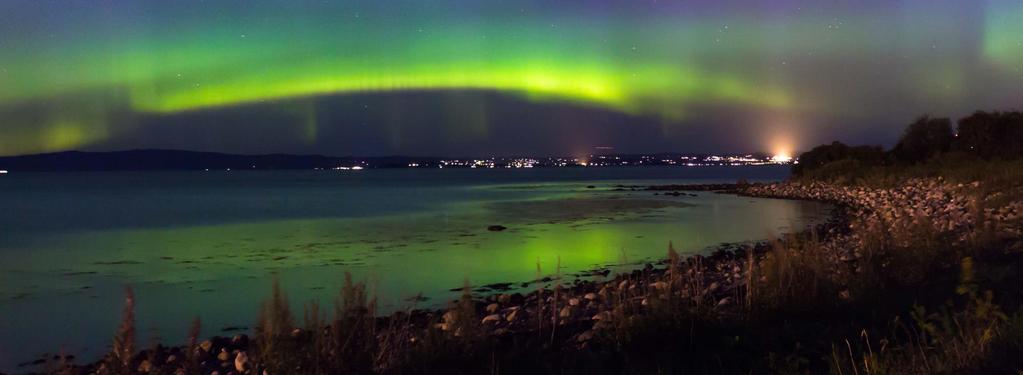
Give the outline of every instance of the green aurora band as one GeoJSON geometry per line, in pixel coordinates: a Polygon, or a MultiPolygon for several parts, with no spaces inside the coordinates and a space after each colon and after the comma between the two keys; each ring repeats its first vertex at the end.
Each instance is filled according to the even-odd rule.
{"type": "MultiPolygon", "coordinates": [[[[684,123],[691,109],[704,105],[724,105],[795,116],[807,113],[844,114],[857,110],[840,95],[825,98],[804,74],[787,66],[829,63],[827,73],[839,75],[833,60],[856,61],[897,50],[916,62],[934,58],[921,41],[964,39],[959,30],[950,30],[942,20],[956,11],[928,11],[930,2],[906,1],[897,6],[903,18],[887,16],[891,6],[807,8],[795,1],[782,6],[704,5],[633,5],[628,3],[570,1],[565,4],[485,2],[469,5],[458,1],[422,2],[285,2],[281,1],[160,3],[155,1],[61,2],[16,0],[0,6],[0,154],[62,150],[85,146],[115,136],[139,116],[155,116],[348,93],[476,89],[502,92],[534,101],[575,103],[640,116],[653,116],[667,123],[684,123]],[[893,26],[900,18],[909,24],[893,26]],[[894,29],[900,38],[889,38],[894,29]]],[[[992,1],[983,5],[981,55],[1005,73],[1020,76],[1023,6],[1009,1],[992,1]]],[[[920,77],[909,91],[919,93],[920,100],[960,100],[967,70],[959,59],[953,58],[908,74],[920,77]]],[[[962,45],[954,45],[945,54],[963,54],[962,45]]],[[[316,138],[315,123],[307,131],[310,142],[316,138]]]]}

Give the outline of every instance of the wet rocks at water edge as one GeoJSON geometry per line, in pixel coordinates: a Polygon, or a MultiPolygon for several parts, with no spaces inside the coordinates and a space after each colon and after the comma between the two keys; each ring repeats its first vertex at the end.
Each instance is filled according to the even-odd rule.
{"type": "MultiPolygon", "coordinates": [[[[964,184],[950,183],[937,179],[914,179],[892,188],[872,188],[834,185],[817,182],[809,183],[784,183],[748,185],[738,189],[740,194],[757,197],[803,199],[832,202],[849,208],[851,220],[847,229],[884,228],[892,235],[891,239],[895,245],[907,246],[912,239],[914,231],[924,229],[948,235],[955,244],[971,241],[978,232],[972,229],[986,226],[998,237],[1020,236],[1020,225],[1023,202],[1010,202],[999,207],[982,209],[999,199],[999,192],[978,196],[982,182],[964,184]]],[[[862,246],[867,239],[849,233],[827,243],[831,255],[844,260],[852,260],[862,255],[851,251],[862,246]]]]}

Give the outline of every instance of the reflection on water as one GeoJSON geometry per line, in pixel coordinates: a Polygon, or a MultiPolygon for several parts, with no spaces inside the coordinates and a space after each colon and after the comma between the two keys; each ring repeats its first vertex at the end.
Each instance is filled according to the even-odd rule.
{"type": "Polygon", "coordinates": [[[674,198],[641,191],[615,191],[615,185],[689,181],[700,182],[776,177],[785,171],[760,169],[704,170],[703,175],[678,169],[649,168],[506,174],[470,171],[427,174],[409,171],[365,171],[363,175],[347,176],[307,172],[273,172],[212,176],[196,173],[41,175],[3,182],[5,211],[0,220],[5,228],[0,247],[0,371],[42,352],[64,350],[88,356],[104,351],[118,318],[122,288],[128,283],[136,289],[139,325],[143,342],[157,336],[170,343],[182,342],[192,316],[201,316],[206,335],[224,334],[223,327],[246,327],[254,317],[260,300],[266,296],[272,274],[278,274],[298,312],[307,300],[333,301],[345,271],[368,282],[386,309],[409,307],[409,298],[421,293],[426,299],[417,306],[438,306],[454,296],[450,291],[469,279],[473,285],[534,280],[538,262],[545,273],[553,273],[559,260],[565,275],[602,266],[660,258],[671,241],[678,250],[695,253],[722,242],[757,240],[800,228],[827,215],[827,206],[811,202],[756,199],[709,193],[674,198]],[[490,225],[505,225],[506,231],[488,231],[490,225]]]}

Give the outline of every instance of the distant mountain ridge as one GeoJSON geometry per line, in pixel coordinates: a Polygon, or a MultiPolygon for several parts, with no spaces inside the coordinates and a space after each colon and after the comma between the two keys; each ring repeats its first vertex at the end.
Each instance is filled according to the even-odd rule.
{"type": "MultiPolygon", "coordinates": [[[[19,171],[105,171],[150,170],[194,170],[217,169],[299,169],[332,168],[345,164],[356,163],[354,158],[332,157],[317,155],[298,155],[282,154],[244,155],[209,152],[155,149],[137,149],[124,151],[99,152],[70,151],[17,156],[0,157],[0,170],[19,171]]],[[[389,158],[376,158],[385,162],[389,158]]]]}
{"type": "Polygon", "coordinates": [[[248,155],[193,151],[158,149],[135,149],[124,151],[96,152],[72,151],[16,156],[0,157],[0,171],[19,172],[125,171],[167,170],[252,170],[321,169],[402,168],[525,168],[605,166],[643,166],[670,165],[693,166],[720,165],[752,165],[779,164],[778,160],[763,154],[725,154],[721,155],[665,153],[641,154],[598,154],[581,158],[571,157],[514,157],[456,158],[395,156],[370,157],[276,154],[248,155]]]}

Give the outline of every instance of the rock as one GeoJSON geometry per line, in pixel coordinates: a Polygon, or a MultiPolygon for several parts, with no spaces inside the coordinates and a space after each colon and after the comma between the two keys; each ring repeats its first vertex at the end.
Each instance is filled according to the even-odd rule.
{"type": "Polygon", "coordinates": [[[489,314],[493,314],[497,312],[499,308],[499,306],[496,302],[491,304],[487,305],[485,311],[489,314]]]}
{"type": "Polygon", "coordinates": [[[580,342],[585,342],[590,340],[593,339],[594,335],[594,331],[592,330],[587,330],[587,331],[580,333],[577,337],[577,341],[580,342]]]}
{"type": "Polygon", "coordinates": [[[483,318],[482,321],[483,324],[491,323],[495,323],[501,320],[501,316],[498,314],[492,314],[483,318]]]}
{"type": "Polygon", "coordinates": [[[226,349],[222,349],[220,353],[218,354],[217,359],[222,362],[227,361],[230,359],[230,353],[227,352],[226,349]]]}
{"type": "Polygon", "coordinates": [[[139,365],[137,369],[138,372],[143,373],[148,373],[152,370],[153,366],[151,362],[147,359],[142,361],[139,365]]]}
{"type": "Polygon", "coordinates": [[[500,294],[497,299],[498,303],[502,304],[506,304],[510,303],[512,297],[508,294],[500,294]]]}
{"type": "Polygon", "coordinates": [[[716,307],[722,307],[727,305],[730,304],[731,300],[731,297],[726,297],[722,299],[717,302],[716,307]]]}
{"type": "Polygon", "coordinates": [[[584,298],[591,301],[595,300],[597,297],[597,295],[596,294],[591,292],[584,295],[584,298]]]}
{"type": "Polygon", "coordinates": [[[487,230],[490,231],[496,232],[503,231],[507,229],[508,228],[502,225],[491,225],[487,227],[487,230]]]}
{"type": "Polygon", "coordinates": [[[522,314],[520,312],[521,309],[517,308],[511,311],[511,312],[507,314],[506,319],[509,322],[513,322],[517,320],[522,314]]]}
{"type": "Polygon", "coordinates": [[[570,298],[569,301],[568,300],[570,306],[576,306],[580,305],[580,300],[577,298],[570,298]]]}
{"type": "Polygon", "coordinates": [[[199,348],[208,353],[212,349],[213,343],[209,340],[205,340],[199,344],[199,348]]]}
{"type": "Polygon", "coordinates": [[[707,290],[710,292],[712,292],[716,291],[719,287],[720,286],[718,282],[712,282],[709,286],[707,290]]]}
{"type": "Polygon", "coordinates": [[[572,314],[572,310],[571,306],[564,306],[559,313],[559,317],[562,318],[569,318],[572,314]]]}
{"type": "Polygon", "coordinates": [[[240,351],[236,356],[234,361],[235,369],[240,373],[245,373],[248,368],[248,359],[247,355],[245,351],[240,351]]]}

